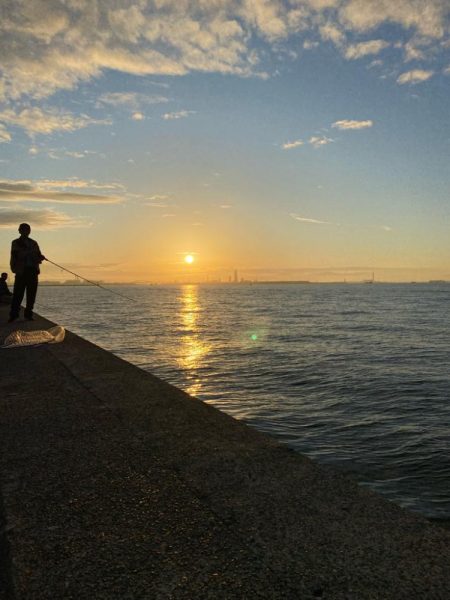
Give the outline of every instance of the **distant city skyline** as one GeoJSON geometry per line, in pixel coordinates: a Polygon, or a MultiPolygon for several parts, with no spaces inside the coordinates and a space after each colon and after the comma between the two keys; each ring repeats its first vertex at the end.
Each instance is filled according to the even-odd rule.
{"type": "MultiPolygon", "coordinates": [[[[448,167],[450,152],[450,5],[447,0],[243,0],[135,2],[98,0],[17,2],[0,0],[4,18],[0,24],[0,270],[9,272],[9,249],[20,222],[29,222],[45,256],[89,279],[120,282],[204,281],[206,277],[253,279],[331,281],[358,281],[372,277],[386,281],[450,279],[450,173],[448,167]],[[195,257],[191,265],[183,261],[187,253],[195,257]]],[[[41,279],[61,280],[59,269],[44,262],[41,279]]]]}

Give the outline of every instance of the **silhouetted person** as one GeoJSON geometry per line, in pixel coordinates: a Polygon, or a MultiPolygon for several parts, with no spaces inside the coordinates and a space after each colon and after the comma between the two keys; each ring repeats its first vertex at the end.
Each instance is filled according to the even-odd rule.
{"type": "Polygon", "coordinates": [[[38,276],[40,272],[39,265],[45,258],[41,253],[37,242],[29,238],[31,231],[30,225],[26,223],[22,223],[19,227],[20,237],[12,241],[11,252],[11,270],[15,275],[15,279],[10,314],[9,323],[18,318],[22,300],[26,290],[26,306],[24,315],[27,320],[33,320],[33,311],[38,285],[38,276]]]}
{"type": "Polygon", "coordinates": [[[8,274],[6,272],[2,273],[1,272],[0,281],[0,303],[7,304],[9,304],[11,300],[12,294],[9,289],[7,283],[8,274]]]}

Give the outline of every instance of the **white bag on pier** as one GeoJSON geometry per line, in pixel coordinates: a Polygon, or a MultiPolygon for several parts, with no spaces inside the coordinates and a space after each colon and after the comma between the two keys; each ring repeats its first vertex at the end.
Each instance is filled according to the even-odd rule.
{"type": "Polygon", "coordinates": [[[27,331],[17,330],[8,335],[4,342],[2,348],[11,348],[27,346],[32,346],[50,343],[50,344],[62,342],[65,336],[65,329],[59,325],[46,330],[27,331]]]}

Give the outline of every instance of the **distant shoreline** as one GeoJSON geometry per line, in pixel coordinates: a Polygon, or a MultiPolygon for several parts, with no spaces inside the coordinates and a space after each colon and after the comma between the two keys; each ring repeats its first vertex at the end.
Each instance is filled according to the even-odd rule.
{"type": "MultiPolygon", "coordinates": [[[[238,286],[261,285],[367,285],[367,281],[324,281],[288,280],[281,280],[253,281],[247,280],[240,282],[227,282],[223,281],[199,282],[169,282],[165,283],[143,282],[139,283],[133,282],[109,282],[99,281],[100,285],[113,286],[133,286],[137,287],[154,286],[168,286],[191,285],[212,286],[214,285],[235,287],[238,286]]],[[[429,280],[427,281],[381,281],[369,282],[374,285],[449,285],[450,281],[444,280],[429,280]]],[[[39,285],[47,287],[93,287],[92,284],[79,283],[53,282],[41,281],[39,285]]]]}

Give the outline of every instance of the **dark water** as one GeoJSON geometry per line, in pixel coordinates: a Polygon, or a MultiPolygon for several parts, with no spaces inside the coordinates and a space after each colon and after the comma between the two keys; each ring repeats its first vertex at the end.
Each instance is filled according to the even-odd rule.
{"type": "Polygon", "coordinates": [[[127,302],[92,287],[40,287],[38,311],[86,338],[266,432],[315,459],[352,472],[358,480],[393,501],[433,518],[450,518],[450,285],[260,285],[136,287],[112,288],[134,297],[138,303],[127,302]]]}

